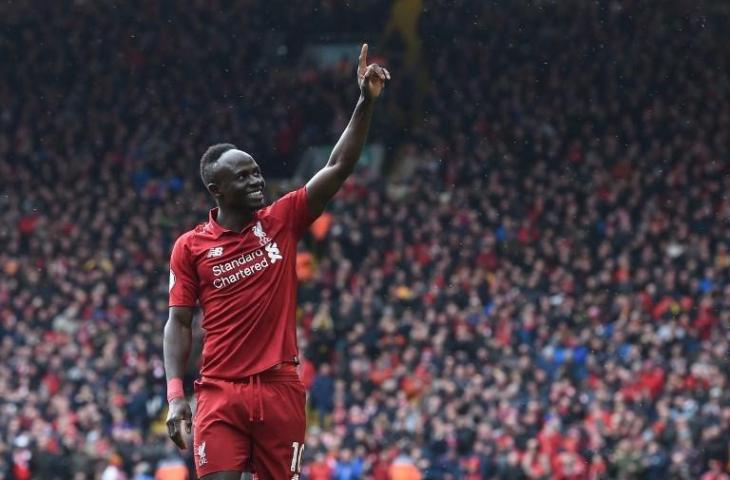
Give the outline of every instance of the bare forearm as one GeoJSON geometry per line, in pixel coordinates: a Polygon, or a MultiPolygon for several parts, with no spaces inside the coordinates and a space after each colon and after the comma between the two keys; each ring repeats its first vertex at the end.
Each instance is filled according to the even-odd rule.
{"type": "Polygon", "coordinates": [[[375,64],[367,65],[366,59],[367,53],[367,44],[363,44],[358,63],[357,75],[361,94],[349,123],[334,148],[326,165],[307,182],[306,188],[310,213],[316,217],[323,211],[327,203],[336,193],[348,177],[354,170],[363,148],[369,129],[373,113],[375,101],[379,97],[390,74],[387,70],[375,64]]]}
{"type": "Polygon", "coordinates": [[[183,378],[185,369],[190,353],[192,341],[192,330],[190,325],[186,325],[171,317],[167,322],[164,329],[163,351],[164,355],[164,364],[166,375],[168,381],[173,378],[183,378]]]}
{"type": "Polygon", "coordinates": [[[346,177],[352,173],[359,158],[367,136],[373,114],[375,99],[365,99],[361,94],[350,121],[334,148],[329,159],[327,166],[337,168],[338,173],[346,177]]]}

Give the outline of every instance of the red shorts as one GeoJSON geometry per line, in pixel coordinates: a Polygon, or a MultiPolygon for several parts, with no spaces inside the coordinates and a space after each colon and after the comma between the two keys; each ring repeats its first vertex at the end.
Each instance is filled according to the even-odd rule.
{"type": "Polygon", "coordinates": [[[294,365],[285,364],[236,382],[203,377],[195,382],[195,391],[197,404],[193,422],[193,442],[196,470],[199,477],[221,471],[254,471],[257,479],[266,480],[299,479],[306,424],[305,413],[306,391],[299,378],[294,365]]]}

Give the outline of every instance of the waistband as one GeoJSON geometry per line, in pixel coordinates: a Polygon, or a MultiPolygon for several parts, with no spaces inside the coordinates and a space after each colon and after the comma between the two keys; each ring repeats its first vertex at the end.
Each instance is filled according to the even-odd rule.
{"type": "Polygon", "coordinates": [[[215,381],[221,381],[236,384],[251,384],[258,381],[262,383],[283,383],[295,381],[299,381],[299,377],[297,371],[297,365],[292,362],[283,362],[265,371],[236,379],[213,377],[214,376],[203,375],[199,378],[204,381],[210,380],[215,381]]]}
{"type": "Polygon", "coordinates": [[[201,376],[202,381],[224,382],[234,384],[244,385],[244,389],[250,389],[253,405],[249,405],[249,421],[254,422],[254,412],[258,407],[259,421],[263,422],[265,420],[264,411],[264,404],[261,386],[262,383],[293,383],[300,382],[295,363],[289,362],[284,362],[262,372],[238,379],[223,379],[207,376],[201,376]]]}

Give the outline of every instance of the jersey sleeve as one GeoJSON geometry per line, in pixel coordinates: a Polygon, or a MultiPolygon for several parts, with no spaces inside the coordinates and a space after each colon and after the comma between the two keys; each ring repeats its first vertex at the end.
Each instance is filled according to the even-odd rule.
{"type": "Polygon", "coordinates": [[[169,307],[178,306],[194,307],[198,299],[197,277],[187,241],[188,235],[183,235],[176,241],[171,254],[169,278],[169,307]]]}
{"type": "Polygon", "coordinates": [[[306,187],[302,187],[285,195],[272,204],[272,213],[283,219],[294,234],[297,239],[301,238],[304,234],[306,230],[314,221],[317,217],[312,214],[309,208],[306,187]]]}

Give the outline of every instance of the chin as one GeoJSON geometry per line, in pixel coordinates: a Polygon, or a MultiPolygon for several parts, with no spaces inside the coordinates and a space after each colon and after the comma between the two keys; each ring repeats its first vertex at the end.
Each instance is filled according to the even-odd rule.
{"type": "Polygon", "coordinates": [[[246,207],[251,210],[256,210],[262,208],[265,204],[265,199],[262,199],[262,200],[254,202],[249,202],[246,207]]]}

